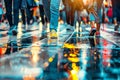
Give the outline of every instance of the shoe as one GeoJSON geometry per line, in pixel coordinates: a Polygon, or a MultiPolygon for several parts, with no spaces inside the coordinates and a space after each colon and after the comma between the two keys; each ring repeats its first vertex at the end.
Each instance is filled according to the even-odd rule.
{"type": "Polygon", "coordinates": [[[50,39],[57,39],[58,36],[56,31],[55,30],[51,30],[50,35],[49,34],[50,39]]]}
{"type": "Polygon", "coordinates": [[[53,45],[57,45],[58,41],[58,35],[56,31],[55,30],[51,30],[48,36],[48,44],[53,45]]]}
{"type": "Polygon", "coordinates": [[[8,35],[12,35],[12,30],[10,28],[9,31],[7,33],[8,35]]]}
{"type": "Polygon", "coordinates": [[[17,26],[14,26],[12,31],[12,35],[16,36],[18,32],[17,31],[17,26]]]}
{"type": "Polygon", "coordinates": [[[7,33],[8,35],[12,35],[16,36],[18,32],[17,31],[17,26],[12,26],[14,27],[10,27],[9,31],[7,33]]]}

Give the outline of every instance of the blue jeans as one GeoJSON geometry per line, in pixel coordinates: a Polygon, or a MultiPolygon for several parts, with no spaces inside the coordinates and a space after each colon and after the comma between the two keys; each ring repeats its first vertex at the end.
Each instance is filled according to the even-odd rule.
{"type": "Polygon", "coordinates": [[[43,0],[43,4],[45,11],[45,13],[50,23],[50,30],[54,30],[53,29],[57,31],[58,23],[59,14],[59,10],[60,0],[50,0],[52,1],[48,0],[43,0]]]}

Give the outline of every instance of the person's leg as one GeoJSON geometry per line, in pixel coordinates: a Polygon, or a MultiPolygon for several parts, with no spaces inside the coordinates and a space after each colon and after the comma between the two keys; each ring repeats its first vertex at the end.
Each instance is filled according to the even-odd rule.
{"type": "Polygon", "coordinates": [[[58,23],[59,14],[59,10],[60,0],[51,0],[50,7],[50,30],[54,29],[55,30],[57,31],[58,23]]]}
{"type": "Polygon", "coordinates": [[[2,15],[0,13],[0,25],[2,21],[2,15]]]}
{"type": "Polygon", "coordinates": [[[6,16],[8,20],[10,27],[14,26],[13,25],[12,20],[12,0],[4,0],[6,9],[6,16]]]}
{"type": "Polygon", "coordinates": [[[47,21],[45,19],[45,15],[43,5],[39,5],[40,17],[41,17],[42,27],[41,25],[42,29],[42,34],[43,32],[42,38],[44,36],[45,37],[46,36],[47,28],[47,22],[46,24],[47,21]]]}
{"type": "Polygon", "coordinates": [[[22,21],[24,26],[26,24],[25,15],[26,15],[25,10],[26,9],[21,9],[22,21]]]}
{"type": "Polygon", "coordinates": [[[97,12],[98,16],[97,25],[96,31],[97,29],[96,35],[99,35],[100,31],[100,26],[102,22],[102,13],[101,12],[103,0],[97,0],[97,12]]]}
{"type": "Polygon", "coordinates": [[[111,17],[107,17],[109,18],[109,24],[113,23],[112,22],[112,18],[111,17]]]}
{"type": "Polygon", "coordinates": [[[26,25],[27,21],[26,14],[26,9],[21,9],[22,22],[22,26],[21,29],[22,27],[22,32],[25,32],[26,30],[26,25]]]}
{"type": "Polygon", "coordinates": [[[70,13],[71,15],[70,11],[70,7],[68,3],[68,0],[66,0],[65,13],[66,11],[66,18],[67,24],[71,24],[71,16],[70,13]]]}
{"type": "Polygon", "coordinates": [[[31,7],[27,4],[26,12],[27,20],[27,24],[30,25],[30,21],[31,21],[33,17],[32,18],[32,13],[33,13],[30,9],[31,7]]]}
{"type": "Polygon", "coordinates": [[[70,14],[71,18],[71,26],[74,26],[74,22],[75,14],[75,7],[73,2],[72,4],[74,5],[71,5],[71,16],[70,14]]]}
{"type": "Polygon", "coordinates": [[[45,23],[44,10],[43,5],[39,5],[39,8],[41,20],[43,25],[45,24],[45,23]]]}
{"type": "Polygon", "coordinates": [[[42,0],[44,9],[45,10],[45,14],[49,22],[50,20],[50,0],[42,0]]]}
{"type": "Polygon", "coordinates": [[[13,17],[14,26],[18,26],[19,18],[19,12],[20,4],[20,0],[13,0],[13,7],[14,19],[13,17]]]}

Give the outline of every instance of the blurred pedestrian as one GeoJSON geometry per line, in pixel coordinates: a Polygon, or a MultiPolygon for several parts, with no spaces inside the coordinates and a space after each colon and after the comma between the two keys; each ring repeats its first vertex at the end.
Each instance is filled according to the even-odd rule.
{"type": "Polygon", "coordinates": [[[43,32],[47,31],[47,20],[44,9],[42,0],[40,0],[39,3],[39,8],[40,16],[42,24],[42,28],[43,32]]]}
{"type": "Polygon", "coordinates": [[[23,24],[22,28],[23,30],[21,31],[25,32],[31,30],[31,27],[33,23],[36,19],[36,10],[37,4],[36,6],[35,0],[21,0],[21,8],[22,20],[23,24]]]}
{"type": "Polygon", "coordinates": [[[48,20],[50,23],[50,30],[49,37],[47,38],[52,39],[58,39],[58,32],[57,34],[58,25],[59,11],[60,0],[43,0],[43,4],[45,11],[46,17],[47,15],[48,20]]]}
{"type": "Polygon", "coordinates": [[[0,0],[0,24],[1,24],[3,16],[3,15],[4,11],[3,13],[2,1],[0,0]]]}
{"type": "Polygon", "coordinates": [[[107,14],[109,21],[109,23],[112,23],[113,13],[112,7],[111,5],[108,9],[107,14]]]}
{"type": "Polygon", "coordinates": [[[119,6],[120,0],[111,0],[112,2],[113,13],[113,17],[115,21],[117,20],[118,21],[116,22],[120,22],[120,4],[119,6]],[[115,19],[116,19],[116,20],[115,20],[115,19]]]}
{"type": "Polygon", "coordinates": [[[102,9],[103,0],[90,0],[89,3],[88,7],[87,8],[88,12],[93,14],[95,18],[96,26],[96,32],[99,37],[100,34],[100,28],[102,21],[102,11],[101,13],[102,9]],[[96,7],[95,8],[95,6],[96,6],[96,7]]]}
{"type": "Polygon", "coordinates": [[[19,19],[19,11],[21,3],[19,2],[22,0],[4,0],[6,9],[6,14],[10,27],[8,34],[12,34],[13,31],[17,32],[18,25],[19,19]],[[12,13],[13,13],[13,14],[12,15],[12,13]]]}

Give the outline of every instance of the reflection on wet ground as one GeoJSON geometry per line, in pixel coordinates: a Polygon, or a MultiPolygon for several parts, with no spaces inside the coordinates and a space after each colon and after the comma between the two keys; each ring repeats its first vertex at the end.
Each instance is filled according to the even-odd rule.
{"type": "Polygon", "coordinates": [[[74,32],[67,33],[69,32],[62,32],[60,35],[59,45],[57,46],[51,46],[47,45],[47,43],[48,39],[45,37],[41,40],[36,31],[33,31],[29,33],[26,33],[19,38],[17,48],[18,46],[18,51],[13,53],[9,55],[3,55],[0,59],[0,80],[119,80],[120,78],[120,61],[119,63],[120,57],[120,47],[114,44],[101,36],[99,37],[94,38],[89,36],[89,32],[86,30],[82,32],[78,32],[77,30],[73,33],[74,32]]]}

